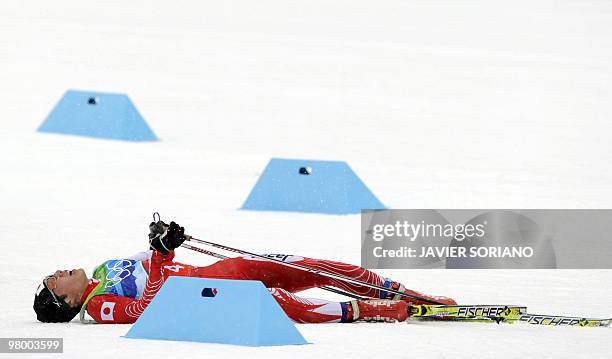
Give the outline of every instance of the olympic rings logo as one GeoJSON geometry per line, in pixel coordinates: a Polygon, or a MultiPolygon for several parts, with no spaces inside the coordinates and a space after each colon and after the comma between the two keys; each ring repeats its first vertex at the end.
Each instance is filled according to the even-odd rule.
{"type": "Polygon", "coordinates": [[[134,266],[135,261],[131,260],[122,260],[118,261],[115,261],[112,266],[106,263],[106,267],[109,271],[106,276],[106,279],[109,281],[105,284],[105,288],[109,288],[119,283],[124,279],[128,277],[132,274],[132,270],[134,266]]]}

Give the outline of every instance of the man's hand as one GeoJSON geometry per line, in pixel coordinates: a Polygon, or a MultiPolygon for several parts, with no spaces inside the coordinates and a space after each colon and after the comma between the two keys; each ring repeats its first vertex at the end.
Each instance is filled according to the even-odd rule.
{"type": "Polygon", "coordinates": [[[160,220],[157,223],[153,222],[149,225],[150,231],[149,238],[150,248],[167,255],[170,251],[179,247],[186,239],[184,232],[184,227],[181,227],[173,221],[168,225],[160,220]]]}

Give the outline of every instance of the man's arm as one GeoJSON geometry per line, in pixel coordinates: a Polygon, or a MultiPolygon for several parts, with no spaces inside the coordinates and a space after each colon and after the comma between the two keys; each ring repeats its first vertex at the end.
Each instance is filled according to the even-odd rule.
{"type": "Polygon", "coordinates": [[[94,296],[87,305],[87,312],[96,322],[101,323],[115,324],[134,323],[142,313],[162,286],[164,282],[162,263],[167,261],[171,261],[174,257],[174,250],[165,255],[157,251],[153,251],[150,264],[149,274],[146,285],[141,298],[136,299],[108,294],[94,296]]]}
{"type": "Polygon", "coordinates": [[[150,260],[152,256],[152,250],[149,250],[145,251],[139,252],[129,257],[125,258],[126,259],[142,261],[143,262],[147,260],[150,260]]]}

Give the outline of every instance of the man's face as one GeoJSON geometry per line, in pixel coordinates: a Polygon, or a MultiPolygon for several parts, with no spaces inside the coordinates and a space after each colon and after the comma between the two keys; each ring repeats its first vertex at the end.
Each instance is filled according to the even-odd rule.
{"type": "Polygon", "coordinates": [[[64,301],[70,306],[73,307],[80,305],[80,296],[84,287],[86,287],[88,279],[83,269],[74,269],[72,270],[57,270],[53,275],[53,276],[47,279],[47,287],[58,297],[65,297],[64,301]]]}

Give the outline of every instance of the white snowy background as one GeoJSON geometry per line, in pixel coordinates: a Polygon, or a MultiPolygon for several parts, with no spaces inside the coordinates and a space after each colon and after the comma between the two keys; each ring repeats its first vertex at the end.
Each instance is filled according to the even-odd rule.
{"type": "MultiPolygon", "coordinates": [[[[346,160],[383,203],[393,208],[609,208],[611,203],[612,1],[532,1],[329,1],[235,0],[215,1],[37,1],[11,0],[0,3],[0,337],[64,337],[64,358],[154,357],[351,358],[609,357],[612,348],[609,328],[575,328],[447,323],[298,325],[300,331],[313,345],[276,348],[250,348],[205,344],[121,339],[129,325],[38,324],[31,308],[35,289],[43,276],[59,268],[84,267],[88,272],[105,259],[130,255],[145,248],[147,228],[153,210],[182,224],[194,235],[259,252],[284,252],[360,263],[359,216],[335,216],[237,211],[271,157],[346,160]],[[136,144],[34,132],[68,88],[127,93],[162,141],[136,144]]],[[[396,270],[383,272],[420,291],[451,296],[463,303],[503,303],[528,305],[530,312],[610,317],[612,270],[396,270]]],[[[177,260],[204,265],[212,260],[180,249],[177,260]]],[[[337,298],[317,289],[307,295],[337,298]]]]}

